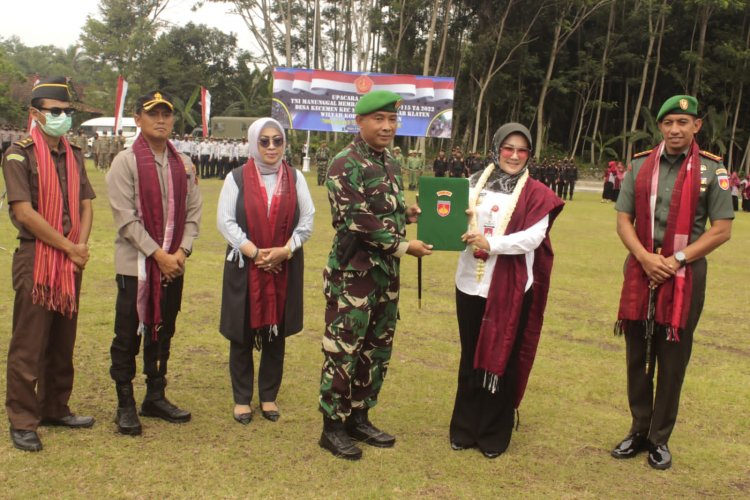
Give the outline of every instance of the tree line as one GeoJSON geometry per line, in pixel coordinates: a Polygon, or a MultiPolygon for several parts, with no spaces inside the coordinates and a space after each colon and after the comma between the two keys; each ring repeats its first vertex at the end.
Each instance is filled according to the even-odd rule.
{"type": "MultiPolygon", "coordinates": [[[[85,99],[111,110],[116,74],[124,74],[135,89],[159,86],[181,98],[180,125],[185,130],[199,116],[193,93],[200,84],[210,88],[213,96],[212,114],[261,116],[270,112],[271,68],[279,66],[336,70],[452,76],[456,78],[452,144],[466,150],[486,152],[495,128],[510,119],[528,125],[535,139],[535,155],[575,156],[582,162],[601,165],[612,159],[628,161],[633,153],[654,144],[660,138],[654,117],[663,100],[681,92],[697,96],[704,125],[700,138],[701,146],[723,156],[731,170],[750,170],[750,104],[746,92],[750,54],[750,1],[732,0],[203,0],[226,5],[230,15],[242,17],[256,47],[238,47],[235,35],[201,25],[166,26],[159,16],[170,0],[101,0],[99,14],[88,19],[76,47],[57,49],[71,75],[91,85],[85,99]],[[78,57],[78,67],[69,59],[78,57]]],[[[0,42],[0,70],[13,65],[22,73],[42,71],[18,53],[31,49],[9,39],[0,42]]],[[[3,88],[0,80],[0,110],[4,109],[3,88]]],[[[438,147],[434,140],[427,140],[428,149],[438,147]]]]}

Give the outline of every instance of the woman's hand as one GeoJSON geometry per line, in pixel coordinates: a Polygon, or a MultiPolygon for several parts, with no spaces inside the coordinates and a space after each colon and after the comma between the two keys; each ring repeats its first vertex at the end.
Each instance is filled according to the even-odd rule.
{"type": "Polygon", "coordinates": [[[261,249],[256,260],[256,265],[261,269],[269,272],[278,273],[281,269],[281,264],[289,258],[289,251],[288,247],[271,247],[273,248],[261,249]]]}
{"type": "Polygon", "coordinates": [[[477,232],[466,232],[461,237],[462,241],[468,244],[476,247],[483,250],[488,251],[490,250],[490,245],[488,241],[485,236],[481,233],[477,232]]]}

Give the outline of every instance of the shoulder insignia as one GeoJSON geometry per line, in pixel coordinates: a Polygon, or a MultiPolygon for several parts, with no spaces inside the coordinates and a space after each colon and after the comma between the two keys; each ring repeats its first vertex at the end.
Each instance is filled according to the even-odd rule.
{"type": "Polygon", "coordinates": [[[25,157],[22,155],[16,153],[13,153],[6,155],[5,160],[8,161],[13,160],[21,162],[25,162],[25,157]]]}
{"type": "Polygon", "coordinates": [[[715,173],[717,176],[722,175],[727,176],[729,175],[727,169],[725,168],[718,168],[720,169],[716,169],[715,173]]]}
{"type": "Polygon", "coordinates": [[[34,141],[32,137],[29,136],[21,140],[15,142],[14,144],[15,144],[23,148],[26,148],[32,145],[33,145],[34,141]]]}
{"type": "Polygon", "coordinates": [[[637,158],[649,155],[653,150],[651,149],[649,150],[644,151],[634,154],[633,158],[637,158]]]}
{"type": "Polygon", "coordinates": [[[706,151],[701,150],[699,154],[702,156],[706,157],[715,161],[719,162],[724,161],[722,157],[706,151]]]}

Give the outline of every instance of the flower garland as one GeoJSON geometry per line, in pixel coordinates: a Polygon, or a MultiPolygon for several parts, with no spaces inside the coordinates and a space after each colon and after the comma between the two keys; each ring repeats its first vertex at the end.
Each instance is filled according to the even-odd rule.
{"type": "MultiPolygon", "coordinates": [[[[509,202],[506,208],[501,215],[497,229],[497,234],[503,235],[506,230],[519,199],[524,186],[529,177],[528,169],[526,170],[519,179],[514,188],[509,202]]],[[[485,169],[483,173],[478,180],[476,185],[474,195],[469,201],[469,206],[472,211],[472,216],[469,227],[470,232],[476,232],[478,228],[476,207],[481,204],[479,197],[488,180],[495,168],[495,164],[491,163],[485,169]]],[[[485,271],[485,263],[489,256],[488,252],[473,245],[473,256],[478,259],[476,271],[477,282],[481,282],[485,271]]]]}

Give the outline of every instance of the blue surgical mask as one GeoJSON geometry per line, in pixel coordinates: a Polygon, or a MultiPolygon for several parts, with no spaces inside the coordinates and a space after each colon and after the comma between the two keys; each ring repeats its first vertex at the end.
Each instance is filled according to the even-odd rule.
{"type": "Polygon", "coordinates": [[[58,116],[54,116],[50,113],[45,113],[45,117],[46,121],[45,124],[40,126],[44,133],[52,137],[60,137],[67,133],[72,128],[72,117],[62,113],[58,116]]]}

